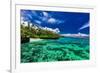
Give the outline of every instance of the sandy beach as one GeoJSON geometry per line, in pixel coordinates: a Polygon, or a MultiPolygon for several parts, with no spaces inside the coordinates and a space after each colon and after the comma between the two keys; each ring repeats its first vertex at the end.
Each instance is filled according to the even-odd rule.
{"type": "Polygon", "coordinates": [[[36,38],[30,38],[30,42],[40,41],[44,39],[36,38]]]}

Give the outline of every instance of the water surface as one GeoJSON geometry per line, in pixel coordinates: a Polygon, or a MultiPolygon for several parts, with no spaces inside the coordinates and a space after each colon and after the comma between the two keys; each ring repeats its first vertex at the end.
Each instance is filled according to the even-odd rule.
{"type": "Polygon", "coordinates": [[[21,44],[21,62],[23,63],[38,62],[49,62],[53,61],[51,62],[58,61],[67,61],[82,60],[89,60],[89,38],[75,38],[65,37],[67,38],[61,37],[63,38],[55,39],[46,39],[39,41],[29,42],[31,43],[25,43],[21,44]]]}

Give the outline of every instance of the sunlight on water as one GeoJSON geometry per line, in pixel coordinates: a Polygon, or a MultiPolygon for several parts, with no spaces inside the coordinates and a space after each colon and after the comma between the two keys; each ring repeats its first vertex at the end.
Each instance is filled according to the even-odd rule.
{"type": "Polygon", "coordinates": [[[90,54],[89,47],[89,38],[70,38],[66,37],[68,38],[61,38],[54,40],[56,39],[45,39],[40,41],[36,41],[34,42],[21,44],[21,62],[23,63],[38,62],[49,62],[54,61],[52,62],[57,61],[65,61],[80,60],[89,60],[89,52],[90,54]]]}

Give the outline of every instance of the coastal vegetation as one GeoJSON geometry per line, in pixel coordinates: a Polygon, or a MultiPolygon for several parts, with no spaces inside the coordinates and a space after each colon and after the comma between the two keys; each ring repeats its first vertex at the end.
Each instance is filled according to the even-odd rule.
{"type": "Polygon", "coordinates": [[[30,41],[29,40],[29,38],[34,38],[47,39],[57,39],[61,36],[60,35],[54,32],[47,30],[43,30],[45,29],[39,28],[35,29],[34,25],[33,27],[30,27],[21,25],[21,41],[22,43],[30,41]]]}

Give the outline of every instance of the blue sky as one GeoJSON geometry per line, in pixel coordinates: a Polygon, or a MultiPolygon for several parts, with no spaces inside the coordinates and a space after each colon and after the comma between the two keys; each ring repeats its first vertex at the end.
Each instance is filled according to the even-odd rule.
{"type": "Polygon", "coordinates": [[[60,12],[56,11],[58,12],[52,11],[41,11],[37,10],[39,11],[35,10],[21,10],[21,20],[22,20],[33,23],[34,24],[38,24],[39,26],[52,28],[53,29],[57,28],[59,29],[61,34],[65,34],[69,33],[74,34],[75,32],[75,34],[80,32],[81,33],[89,34],[89,27],[90,29],[89,25],[90,15],[89,13],[84,13],[80,12],[82,13],[78,12],[60,12]]]}

